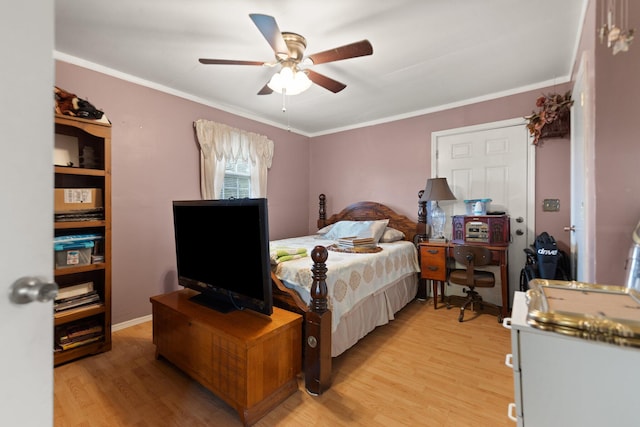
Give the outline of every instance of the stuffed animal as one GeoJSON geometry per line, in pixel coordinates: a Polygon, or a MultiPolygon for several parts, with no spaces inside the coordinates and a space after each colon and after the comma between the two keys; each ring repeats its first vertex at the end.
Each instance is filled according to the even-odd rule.
{"type": "Polygon", "coordinates": [[[56,86],[54,87],[55,103],[55,109],[56,113],[60,114],[73,116],[88,119],[92,119],[97,120],[101,119],[104,113],[96,108],[90,103],[87,101],[79,98],[74,94],[66,91],[56,86]]]}

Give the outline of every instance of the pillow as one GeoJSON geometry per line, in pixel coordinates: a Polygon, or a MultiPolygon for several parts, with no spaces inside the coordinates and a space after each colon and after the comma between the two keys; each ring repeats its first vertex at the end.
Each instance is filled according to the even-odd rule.
{"type": "Polygon", "coordinates": [[[380,239],[380,242],[384,243],[388,243],[402,240],[405,238],[405,234],[401,231],[387,226],[383,234],[380,239]]]}
{"type": "Polygon", "coordinates": [[[372,237],[375,243],[378,243],[387,226],[389,221],[387,218],[383,220],[361,221],[340,221],[334,224],[329,231],[324,234],[324,238],[335,240],[344,237],[356,236],[357,237],[372,237]]]}
{"type": "Polygon", "coordinates": [[[335,224],[331,224],[324,227],[319,230],[318,230],[316,234],[324,235],[325,234],[331,230],[334,225],[335,224]]]}

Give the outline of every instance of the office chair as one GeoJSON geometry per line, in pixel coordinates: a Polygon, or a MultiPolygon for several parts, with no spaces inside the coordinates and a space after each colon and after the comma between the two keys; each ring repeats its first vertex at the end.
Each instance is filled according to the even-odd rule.
{"type": "MultiPolygon", "coordinates": [[[[492,260],[491,251],[485,247],[468,245],[458,245],[453,248],[453,256],[456,261],[467,268],[461,269],[455,269],[450,272],[449,277],[449,282],[460,285],[469,287],[463,291],[468,295],[460,309],[460,313],[458,319],[459,323],[463,321],[465,309],[470,306],[473,311],[476,302],[482,310],[485,305],[493,307],[498,310],[498,322],[502,322],[502,317],[500,307],[490,303],[485,303],[482,298],[474,288],[479,287],[487,288],[495,286],[495,277],[493,273],[489,271],[477,270],[474,268],[488,265],[492,260]]],[[[450,310],[451,306],[449,302],[446,307],[450,310]]]]}

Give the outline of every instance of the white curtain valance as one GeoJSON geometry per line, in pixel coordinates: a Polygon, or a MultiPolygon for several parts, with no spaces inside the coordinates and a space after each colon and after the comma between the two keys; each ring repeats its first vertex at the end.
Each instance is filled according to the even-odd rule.
{"type": "Polygon", "coordinates": [[[267,170],[271,167],[274,149],[274,143],[265,136],[231,127],[227,125],[199,118],[194,124],[201,154],[201,191],[203,199],[215,199],[219,195],[223,185],[225,165],[226,161],[233,161],[242,160],[250,163],[251,197],[266,197],[267,179],[267,170]]]}

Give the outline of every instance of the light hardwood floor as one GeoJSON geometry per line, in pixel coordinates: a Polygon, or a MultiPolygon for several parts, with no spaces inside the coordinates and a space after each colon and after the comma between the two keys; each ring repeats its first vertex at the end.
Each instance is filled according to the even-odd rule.
{"type": "MultiPolygon", "coordinates": [[[[437,426],[514,427],[515,423],[507,418],[507,406],[513,399],[513,372],[504,363],[506,354],[510,352],[510,331],[504,328],[493,315],[467,312],[463,324],[457,321],[458,309],[448,310],[441,305],[435,311],[431,300],[422,302],[416,300],[399,312],[391,323],[378,328],[349,350],[333,360],[333,386],[321,396],[313,397],[306,393],[301,376],[298,391],[258,422],[255,426],[437,426]]],[[[113,333],[113,351],[89,357],[54,368],[54,427],[89,426],[133,426],[140,427],[189,426],[242,426],[236,412],[207,390],[188,378],[164,359],[155,360],[151,321],[113,333]]]]}

